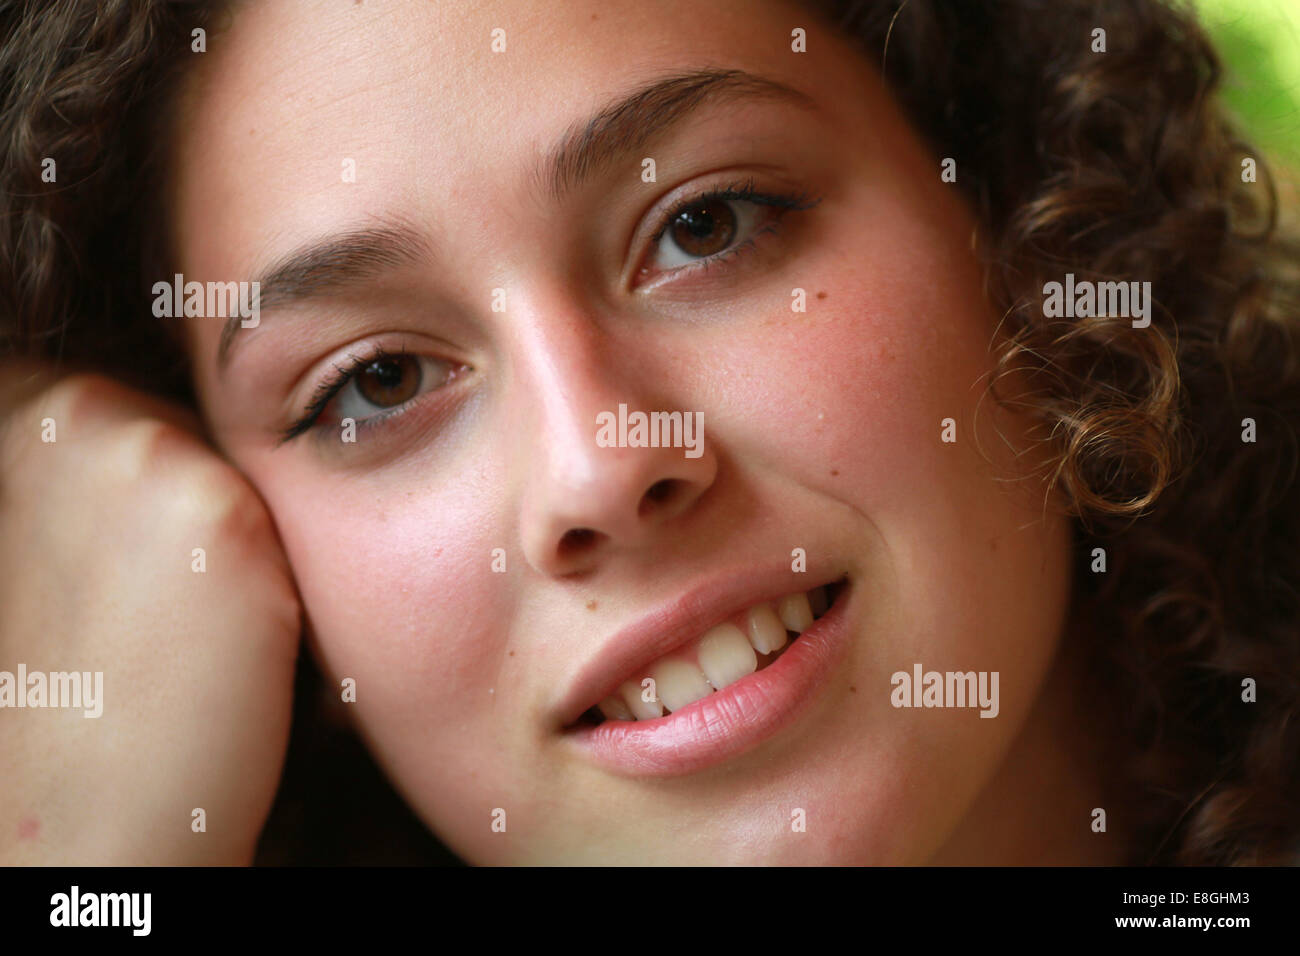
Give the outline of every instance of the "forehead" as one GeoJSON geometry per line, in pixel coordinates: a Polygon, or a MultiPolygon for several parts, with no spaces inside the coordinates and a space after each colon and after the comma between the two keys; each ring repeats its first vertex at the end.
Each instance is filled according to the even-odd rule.
{"type": "Polygon", "coordinates": [[[174,146],[176,236],[192,267],[239,270],[250,263],[228,261],[228,251],[264,252],[285,234],[314,233],[380,212],[430,213],[431,201],[473,203],[508,194],[518,202],[536,202],[531,175],[561,133],[619,95],[673,70],[706,68],[745,69],[808,91],[843,89],[844,56],[799,5],[781,0],[655,0],[579,0],[523,2],[364,2],[262,0],[236,6],[229,28],[212,36],[187,79],[185,106],[174,146]],[[790,35],[798,27],[817,37],[808,53],[792,52],[790,35]]]}

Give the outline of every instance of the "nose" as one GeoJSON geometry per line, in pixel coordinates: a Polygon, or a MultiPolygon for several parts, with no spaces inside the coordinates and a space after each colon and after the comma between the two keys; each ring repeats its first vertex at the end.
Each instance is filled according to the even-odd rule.
{"type": "Polygon", "coordinates": [[[533,411],[523,419],[532,434],[518,447],[526,449],[520,519],[521,548],[528,563],[543,575],[563,577],[585,573],[618,554],[651,549],[665,535],[679,529],[716,478],[717,458],[702,428],[703,411],[671,406],[666,400],[653,397],[672,393],[671,387],[642,388],[636,384],[647,364],[625,354],[614,360],[614,350],[597,330],[573,322],[531,331],[520,383],[526,390],[533,411]],[[651,420],[651,412],[662,412],[652,433],[660,438],[655,448],[650,430],[620,429],[619,420],[635,423],[637,412],[651,420]]]}

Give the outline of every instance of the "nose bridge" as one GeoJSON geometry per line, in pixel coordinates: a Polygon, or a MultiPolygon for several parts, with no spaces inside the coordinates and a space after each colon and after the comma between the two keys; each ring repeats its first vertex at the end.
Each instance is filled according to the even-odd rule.
{"type": "Polygon", "coordinates": [[[621,374],[610,344],[596,325],[571,314],[563,314],[528,323],[521,333],[516,367],[521,371],[526,393],[530,394],[528,425],[540,445],[544,460],[558,456],[558,460],[547,463],[547,468],[560,478],[566,470],[583,473],[585,458],[573,456],[584,445],[595,442],[597,415],[621,393],[625,398],[635,386],[621,374]]]}
{"type": "Polygon", "coordinates": [[[563,575],[591,569],[603,558],[621,550],[650,546],[667,522],[682,518],[712,482],[717,466],[708,442],[696,430],[702,411],[663,406],[672,401],[670,388],[646,387],[637,356],[620,356],[601,324],[554,297],[547,306],[538,301],[514,329],[512,367],[525,407],[519,419],[522,487],[519,518],[522,549],[532,567],[547,575],[563,575]],[[646,422],[652,412],[677,413],[672,426],[651,434],[646,422]],[[656,440],[666,436],[679,442],[675,445],[656,440]]]}

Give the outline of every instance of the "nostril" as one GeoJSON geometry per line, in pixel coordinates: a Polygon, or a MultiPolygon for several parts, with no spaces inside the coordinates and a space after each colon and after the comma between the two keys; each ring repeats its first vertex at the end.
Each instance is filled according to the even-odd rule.
{"type": "Polygon", "coordinates": [[[639,513],[643,517],[654,508],[670,501],[676,496],[678,489],[678,482],[673,479],[665,479],[657,482],[648,489],[645,493],[639,507],[639,513]]]}
{"type": "Polygon", "coordinates": [[[575,528],[566,532],[560,540],[559,549],[561,556],[570,556],[590,548],[596,541],[599,535],[594,529],[582,528],[575,528]]]}

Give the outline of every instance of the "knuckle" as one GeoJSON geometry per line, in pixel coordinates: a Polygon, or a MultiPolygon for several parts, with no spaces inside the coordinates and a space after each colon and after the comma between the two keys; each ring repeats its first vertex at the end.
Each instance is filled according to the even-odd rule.
{"type": "Polygon", "coordinates": [[[193,449],[194,439],[175,426],[157,419],[139,418],[121,422],[113,427],[110,439],[113,457],[121,475],[129,480],[138,481],[153,475],[172,474],[183,460],[185,453],[193,449]]]}
{"type": "Polygon", "coordinates": [[[262,500],[242,476],[224,463],[217,462],[214,466],[206,469],[200,482],[202,495],[208,504],[209,515],[218,530],[231,535],[247,534],[270,528],[270,519],[262,500]]]}
{"type": "Polygon", "coordinates": [[[39,435],[46,419],[52,420],[64,436],[81,430],[77,426],[98,403],[106,400],[113,383],[103,376],[90,374],[74,374],[51,380],[38,388],[31,389],[6,412],[2,432],[5,444],[6,457],[16,454],[18,450],[40,444],[39,435]]]}
{"type": "Polygon", "coordinates": [[[107,376],[96,373],[76,373],[57,380],[37,402],[57,421],[61,418],[71,427],[83,426],[101,417],[106,409],[118,408],[132,401],[134,395],[129,388],[107,376]]]}
{"type": "Polygon", "coordinates": [[[37,421],[45,417],[53,418],[62,434],[67,433],[71,437],[95,435],[129,421],[142,418],[163,421],[175,426],[178,431],[198,435],[202,429],[198,418],[193,410],[136,389],[106,375],[93,372],[77,372],[56,379],[28,399],[22,409],[27,417],[36,416],[37,421]]]}
{"type": "Polygon", "coordinates": [[[262,501],[243,476],[184,429],[157,419],[136,419],[122,423],[113,430],[114,469],[119,482],[130,487],[160,523],[189,532],[202,531],[217,538],[250,537],[264,526],[270,528],[270,520],[262,501]]]}
{"type": "Polygon", "coordinates": [[[200,526],[212,540],[230,544],[264,543],[271,534],[271,520],[261,499],[244,478],[232,467],[214,456],[205,460],[192,462],[188,470],[181,507],[191,526],[200,526]]]}

